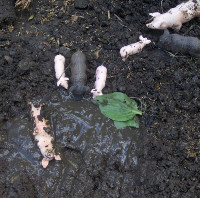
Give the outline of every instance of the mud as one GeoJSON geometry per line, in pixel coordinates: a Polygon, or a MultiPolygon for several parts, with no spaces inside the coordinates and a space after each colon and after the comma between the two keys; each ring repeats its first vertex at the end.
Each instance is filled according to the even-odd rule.
{"type": "MultiPolygon", "coordinates": [[[[199,96],[200,76],[199,71],[200,59],[181,54],[176,55],[159,48],[155,44],[162,32],[148,29],[145,25],[150,19],[148,13],[157,11],[164,12],[184,1],[177,0],[129,1],[109,1],[97,0],[83,1],[84,7],[73,1],[51,0],[32,1],[28,10],[21,11],[13,7],[1,18],[0,33],[0,158],[0,197],[121,197],[125,198],[136,197],[200,197],[199,172],[199,154],[200,150],[199,131],[199,109],[200,105],[199,96]],[[92,94],[87,93],[82,101],[74,101],[68,92],[61,87],[57,87],[54,71],[54,56],[60,52],[66,59],[66,68],[70,63],[71,55],[79,49],[84,52],[88,61],[87,84],[92,90],[95,79],[96,67],[102,64],[108,68],[108,76],[104,93],[119,91],[126,93],[129,97],[135,97],[144,114],[140,119],[140,129],[128,128],[121,130],[114,130],[112,121],[101,115],[97,107],[91,103],[92,94]],[[47,104],[42,113],[50,122],[56,141],[56,148],[61,153],[62,161],[51,161],[47,169],[41,168],[41,154],[34,142],[32,134],[33,128],[30,117],[30,110],[28,106],[29,101],[47,104]],[[136,42],[140,34],[153,41],[139,54],[133,55],[123,62],[119,53],[120,47],[136,42]]],[[[178,34],[200,38],[199,18],[196,18],[184,24],[178,34]]],[[[0,4],[0,17],[7,5],[14,2],[10,0],[0,4]]],[[[66,76],[70,76],[70,70],[66,69],[66,76]]]]}

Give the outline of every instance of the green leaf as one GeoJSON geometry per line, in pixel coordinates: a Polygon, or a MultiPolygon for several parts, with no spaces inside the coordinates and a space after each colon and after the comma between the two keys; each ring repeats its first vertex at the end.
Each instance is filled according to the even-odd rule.
{"type": "Polygon", "coordinates": [[[129,98],[127,95],[120,92],[113,92],[115,93],[107,94],[95,97],[96,98],[92,101],[96,104],[98,104],[102,114],[103,114],[109,118],[116,121],[126,121],[130,120],[137,114],[142,115],[142,112],[137,109],[137,105],[135,101],[134,100],[129,98]]]}
{"type": "Polygon", "coordinates": [[[127,126],[139,128],[139,121],[137,117],[136,116],[132,119],[127,121],[122,122],[118,121],[114,121],[115,126],[117,129],[121,129],[127,127],[127,126]]]}

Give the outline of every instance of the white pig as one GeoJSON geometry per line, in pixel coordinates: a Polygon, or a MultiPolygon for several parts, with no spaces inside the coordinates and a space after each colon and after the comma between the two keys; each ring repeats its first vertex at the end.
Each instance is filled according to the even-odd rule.
{"type": "Polygon", "coordinates": [[[34,122],[35,126],[33,134],[37,143],[38,146],[44,158],[42,160],[42,164],[43,168],[46,168],[48,166],[50,159],[51,161],[54,157],[57,160],[61,160],[60,156],[59,155],[55,155],[55,150],[54,150],[52,142],[53,142],[53,137],[49,135],[46,131],[46,130],[50,128],[46,123],[46,121],[44,118],[40,118],[41,104],[39,108],[35,108],[31,101],[29,104],[31,105],[31,115],[34,119],[34,122]]]}
{"type": "Polygon", "coordinates": [[[128,58],[129,55],[137,54],[135,53],[140,53],[144,47],[146,45],[152,42],[151,41],[151,40],[146,39],[148,38],[143,38],[142,34],[139,38],[140,40],[141,41],[125,46],[120,49],[120,54],[122,58],[123,62],[124,61],[128,58]]]}
{"type": "Polygon", "coordinates": [[[176,29],[174,30],[179,31],[182,26],[182,24],[187,22],[194,18],[195,17],[200,15],[200,1],[198,0],[189,0],[189,1],[182,3],[178,5],[174,8],[170,9],[168,12],[161,14],[158,12],[150,13],[149,16],[150,14],[153,18],[153,21],[150,23],[146,24],[147,27],[153,29],[161,29],[163,30],[169,28],[176,29]]]}
{"type": "Polygon", "coordinates": [[[96,72],[96,79],[94,87],[95,88],[91,90],[91,93],[93,93],[93,98],[95,98],[97,96],[103,95],[102,90],[105,86],[107,74],[107,68],[105,66],[101,65],[102,66],[97,67],[96,72]]]}
{"type": "Polygon", "coordinates": [[[65,66],[64,67],[65,63],[65,59],[64,56],[60,55],[56,55],[54,59],[55,66],[54,64],[55,71],[55,75],[57,80],[58,80],[57,82],[57,86],[61,86],[60,85],[66,89],[68,89],[68,82],[69,78],[65,77],[65,70],[64,72],[65,66]]]}

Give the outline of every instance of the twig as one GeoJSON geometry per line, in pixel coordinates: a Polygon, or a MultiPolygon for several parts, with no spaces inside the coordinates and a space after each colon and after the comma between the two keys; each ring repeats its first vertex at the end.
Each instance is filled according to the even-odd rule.
{"type": "Polygon", "coordinates": [[[126,28],[130,31],[131,31],[131,29],[121,23],[122,22],[123,22],[121,18],[115,14],[113,15],[119,20],[119,24],[126,28]],[[120,21],[121,21],[121,22],[120,23],[120,21]]]}
{"type": "Polygon", "coordinates": [[[115,17],[122,22],[123,22],[121,18],[115,14],[114,15],[115,17]]]}
{"type": "Polygon", "coordinates": [[[163,14],[163,0],[161,0],[161,10],[163,14]]]}
{"type": "Polygon", "coordinates": [[[70,66],[67,66],[64,71],[58,79],[58,82],[62,76],[69,67],[70,66]]]}

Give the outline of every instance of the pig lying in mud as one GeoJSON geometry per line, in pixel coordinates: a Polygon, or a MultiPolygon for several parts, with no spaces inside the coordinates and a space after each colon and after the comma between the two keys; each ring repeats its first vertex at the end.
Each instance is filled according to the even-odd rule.
{"type": "Polygon", "coordinates": [[[57,86],[61,86],[60,85],[66,89],[68,89],[68,82],[69,78],[65,77],[65,60],[64,56],[60,55],[56,55],[54,59],[55,66],[54,64],[55,71],[55,75],[57,80],[58,80],[57,82],[57,86]]]}
{"type": "Polygon", "coordinates": [[[35,126],[33,134],[39,148],[44,158],[42,160],[42,164],[43,168],[46,168],[48,166],[50,159],[51,161],[54,157],[57,160],[61,160],[60,156],[59,155],[55,155],[55,151],[53,147],[53,137],[49,135],[46,131],[46,130],[50,128],[46,123],[46,121],[45,119],[40,117],[41,105],[40,106],[39,108],[35,108],[33,104],[31,102],[29,103],[31,106],[31,115],[34,119],[34,122],[35,126]]]}
{"type": "Polygon", "coordinates": [[[86,83],[87,77],[86,72],[87,68],[86,61],[86,56],[80,51],[78,51],[74,53],[71,58],[71,62],[70,66],[71,70],[71,76],[72,86],[70,89],[70,91],[75,100],[81,100],[84,95],[88,90],[89,92],[89,87],[85,85],[86,83]]]}
{"type": "Polygon", "coordinates": [[[142,34],[139,38],[140,41],[129,45],[125,46],[120,49],[120,54],[121,56],[123,61],[124,61],[131,55],[138,53],[140,53],[144,47],[145,46],[150,43],[151,43],[151,40],[146,39],[148,38],[143,38],[142,34]]]}
{"type": "Polygon", "coordinates": [[[95,88],[91,90],[91,93],[93,93],[93,98],[95,98],[97,96],[104,95],[102,94],[102,90],[105,86],[105,85],[107,74],[107,68],[104,66],[103,65],[99,66],[96,70],[96,79],[94,87],[95,88]]]}
{"type": "Polygon", "coordinates": [[[158,47],[160,47],[163,49],[171,51],[173,53],[179,53],[188,54],[195,57],[200,57],[200,41],[198,38],[194,37],[183,36],[178,34],[170,34],[168,30],[165,30],[163,35],[160,38],[158,42],[158,47]]]}
{"type": "Polygon", "coordinates": [[[189,0],[189,1],[182,3],[171,9],[167,12],[163,14],[158,13],[160,12],[151,13],[149,14],[153,17],[153,21],[150,23],[146,24],[147,27],[153,29],[160,29],[164,30],[165,29],[170,28],[174,29],[178,31],[182,26],[182,24],[187,22],[194,18],[195,17],[200,15],[200,0],[189,0]]]}

